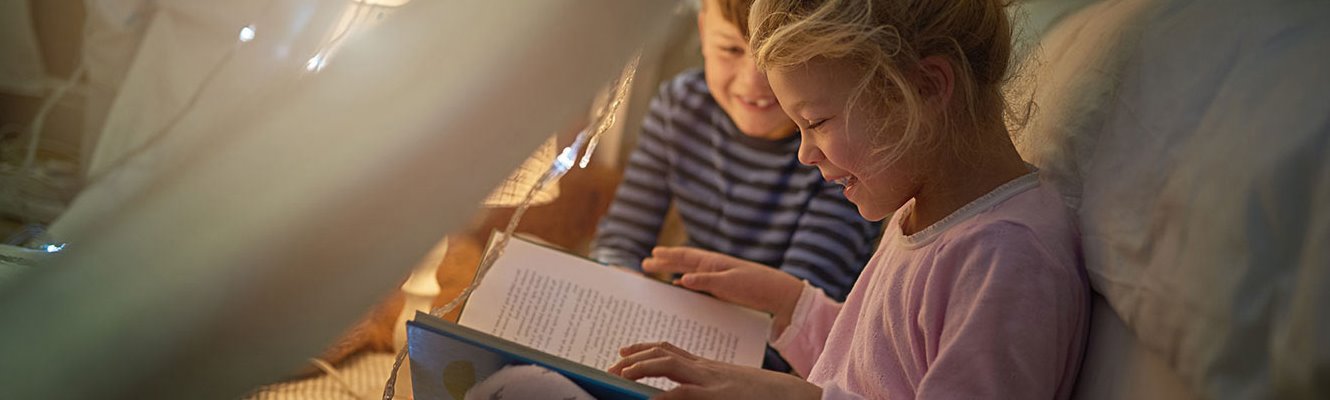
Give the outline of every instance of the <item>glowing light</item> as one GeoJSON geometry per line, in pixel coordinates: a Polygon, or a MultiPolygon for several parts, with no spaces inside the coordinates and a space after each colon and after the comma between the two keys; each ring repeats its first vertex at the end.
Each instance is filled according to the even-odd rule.
{"type": "Polygon", "coordinates": [[[320,71],[324,66],[326,61],[321,53],[315,55],[308,60],[306,64],[306,70],[311,72],[320,71]]]}
{"type": "Polygon", "coordinates": [[[51,253],[62,251],[65,246],[64,242],[59,244],[50,244],[46,245],[45,250],[46,252],[51,253]]]}
{"type": "Polygon", "coordinates": [[[556,158],[556,167],[565,171],[571,168],[571,166],[575,164],[576,154],[576,150],[571,146],[564,148],[556,158]]]}
{"type": "Polygon", "coordinates": [[[370,5],[388,7],[396,7],[404,5],[412,0],[356,0],[358,2],[370,5]]]}
{"type": "Polygon", "coordinates": [[[252,25],[248,25],[241,28],[239,35],[239,40],[242,42],[247,42],[252,41],[255,37],[256,30],[252,25]]]}

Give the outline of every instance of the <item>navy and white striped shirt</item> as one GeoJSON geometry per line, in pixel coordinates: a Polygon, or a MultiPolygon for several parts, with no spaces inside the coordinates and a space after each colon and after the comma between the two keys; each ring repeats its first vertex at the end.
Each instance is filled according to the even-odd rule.
{"type": "Polygon", "coordinates": [[[775,141],[746,137],[714,100],[700,70],[692,70],[664,83],[651,104],[636,148],[631,155],[622,181],[607,215],[601,220],[590,257],[611,264],[637,268],[655,245],[668,208],[673,202],[682,218],[689,246],[718,252],[781,269],[824,289],[833,298],[844,299],[873,250],[872,244],[880,233],[880,224],[866,221],[843,195],[841,186],[824,181],[817,168],[801,164],[797,159],[799,135],[775,141]]]}

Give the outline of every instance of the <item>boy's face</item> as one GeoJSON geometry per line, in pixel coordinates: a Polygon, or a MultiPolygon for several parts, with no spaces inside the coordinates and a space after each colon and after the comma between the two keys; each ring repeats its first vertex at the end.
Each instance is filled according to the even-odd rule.
{"type": "Polygon", "coordinates": [[[716,5],[705,6],[703,12],[699,13],[698,19],[706,81],[715,100],[736,124],[740,131],[751,137],[767,139],[781,139],[796,134],[795,125],[781,109],[770,87],[765,74],[758,70],[746,42],[742,38],[736,26],[723,18],[716,5]]]}

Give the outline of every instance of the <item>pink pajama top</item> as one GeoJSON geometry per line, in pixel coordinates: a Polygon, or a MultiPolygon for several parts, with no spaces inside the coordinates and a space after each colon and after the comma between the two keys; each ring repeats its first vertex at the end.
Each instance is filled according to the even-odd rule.
{"type": "Polygon", "coordinates": [[[825,399],[1067,399],[1072,392],[1085,346],[1089,316],[1089,288],[1081,263],[1078,230],[1057,193],[1031,173],[1001,186],[931,226],[912,235],[903,235],[899,223],[912,211],[913,199],[895,213],[877,250],[843,305],[834,301],[806,284],[788,328],[772,343],[799,373],[822,388],[825,399]]]}

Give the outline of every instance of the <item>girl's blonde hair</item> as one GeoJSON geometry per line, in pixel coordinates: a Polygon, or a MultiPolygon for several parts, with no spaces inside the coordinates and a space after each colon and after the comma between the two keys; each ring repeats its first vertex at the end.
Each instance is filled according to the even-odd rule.
{"type": "Polygon", "coordinates": [[[899,127],[898,138],[889,142],[881,131],[872,134],[878,161],[888,165],[910,151],[928,151],[942,143],[957,149],[973,148],[980,135],[991,132],[1007,132],[1003,116],[1010,113],[1002,93],[1012,51],[1012,29],[1002,0],[757,0],[752,7],[747,35],[760,68],[767,70],[795,67],[817,58],[849,61],[865,72],[851,98],[851,106],[862,98],[881,103],[886,119],[877,124],[880,130],[899,127]],[[954,77],[951,101],[936,115],[926,115],[926,99],[920,93],[927,83],[921,74],[920,61],[929,56],[942,56],[952,64],[954,77]],[[937,132],[957,132],[943,136],[937,132]]]}

